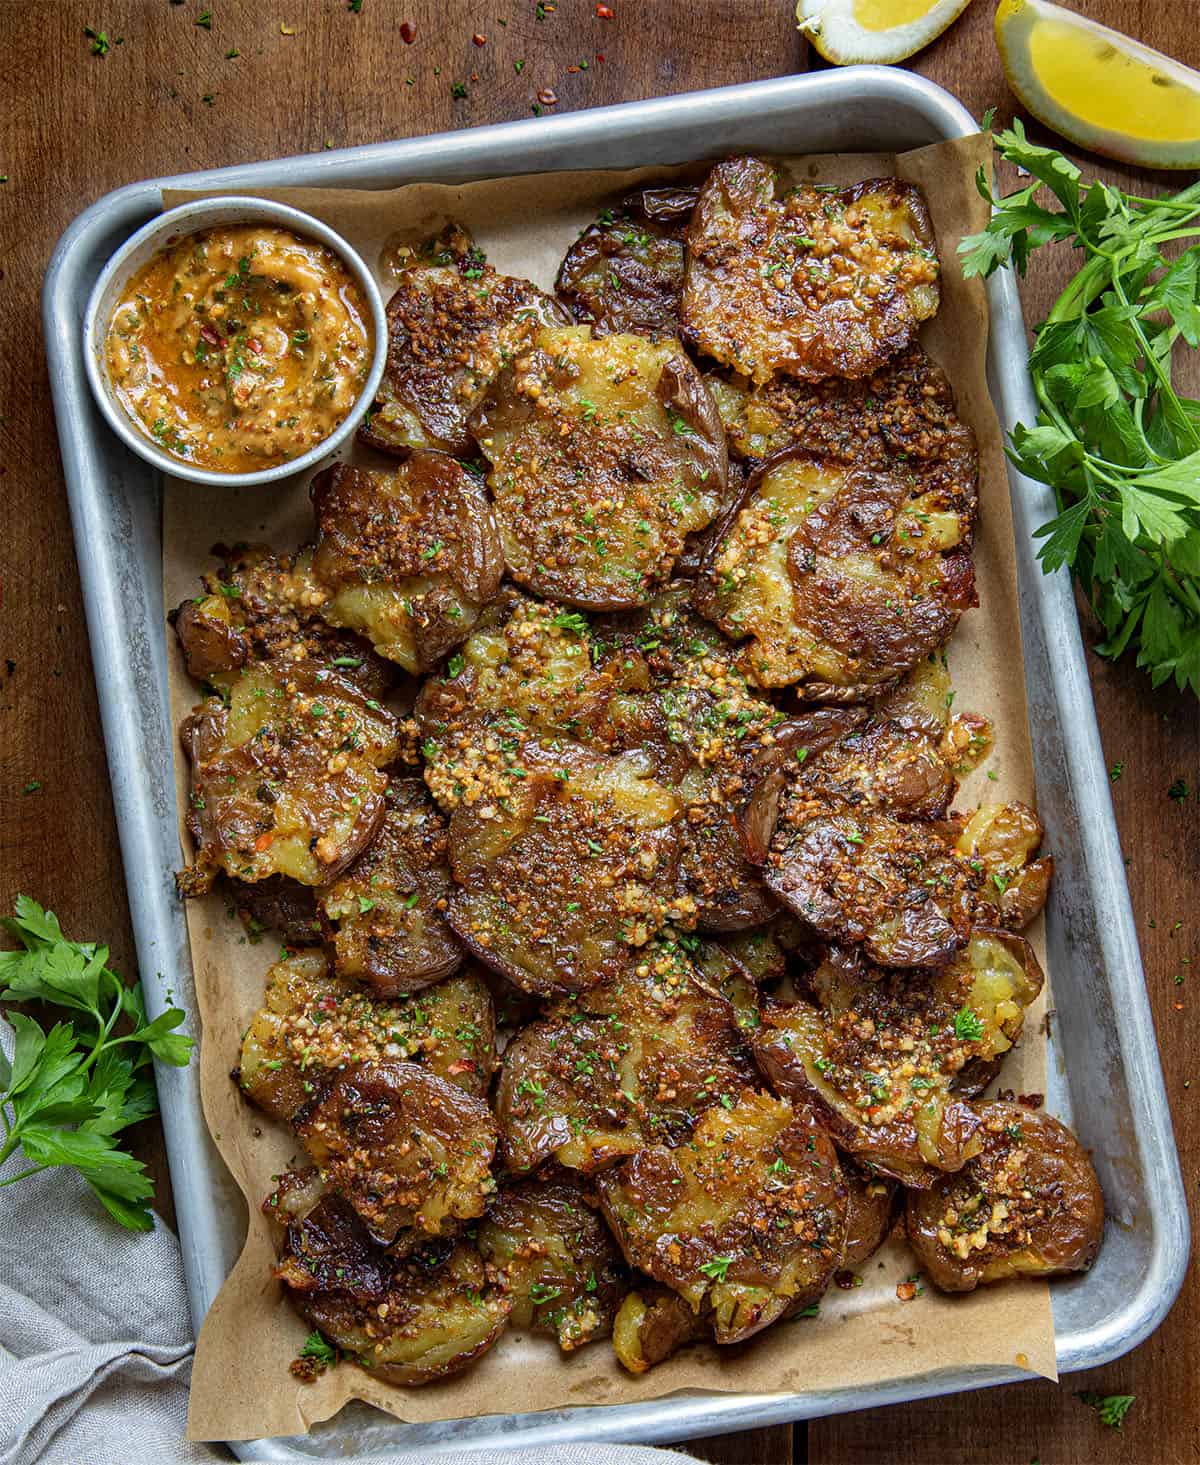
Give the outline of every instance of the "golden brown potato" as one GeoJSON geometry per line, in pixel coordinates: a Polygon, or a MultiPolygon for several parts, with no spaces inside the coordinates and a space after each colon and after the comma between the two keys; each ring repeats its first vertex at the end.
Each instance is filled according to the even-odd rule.
{"type": "Polygon", "coordinates": [[[1098,1180],[1085,1150],[1067,1127],[1049,1115],[1012,1103],[994,1102],[977,1105],[982,1148],[959,1173],[940,1178],[932,1189],[908,1194],[907,1235],[918,1260],[936,1286],[950,1292],[969,1291],[980,1285],[1018,1276],[1051,1276],[1089,1269],[1096,1255],[1103,1235],[1104,1203],[1098,1180]]]}
{"type": "Polygon", "coordinates": [[[253,944],[261,939],[264,932],[271,931],[279,935],[284,945],[295,949],[322,944],[321,922],[318,918],[313,889],[282,876],[276,876],[251,884],[236,880],[227,881],[232,906],[253,944]]]}
{"type": "Polygon", "coordinates": [[[804,445],[810,453],[834,462],[873,467],[901,464],[930,487],[941,485],[945,494],[972,506],[977,495],[978,455],[973,432],[956,416],[954,392],[945,373],[916,343],[856,381],[837,376],[814,382],[783,375],[752,390],[743,382],[706,377],[726,425],[731,452],[750,462],[761,461],[792,445],[804,445]]]}
{"type": "Polygon", "coordinates": [[[750,678],[767,688],[795,684],[800,697],[821,701],[860,701],[888,690],[907,671],[946,642],[964,610],[976,602],[970,546],[974,508],[937,484],[930,487],[905,471],[847,465],[792,447],[766,461],[747,481],[742,500],[712,543],[694,590],[694,604],[733,639],[750,638],[741,662],[750,678]]]}
{"type": "Polygon", "coordinates": [[[716,1342],[736,1343],[772,1324],[791,1306],[802,1306],[820,1297],[841,1259],[845,1236],[846,1195],[834,1149],[824,1132],[796,1114],[788,1102],[745,1089],[730,1108],[713,1108],[701,1119],[690,1139],[673,1150],[660,1145],[644,1149],[618,1169],[599,1176],[600,1201],[629,1262],[681,1294],[696,1313],[710,1306],[716,1342]]]}
{"type": "Polygon", "coordinates": [[[753,1079],[754,1070],[730,1004],[695,980],[692,963],[678,943],[660,939],[644,952],[640,962],[621,978],[556,1005],[545,1019],[524,1029],[506,1048],[494,1105],[503,1135],[503,1160],[508,1171],[527,1172],[553,1157],[569,1168],[591,1172],[633,1153],[647,1143],[673,1143],[685,1137],[705,1110],[734,1096],[753,1079]]]}
{"type": "Polygon", "coordinates": [[[376,655],[367,642],[347,631],[334,629],[319,618],[324,597],[312,576],[310,548],[293,556],[277,556],[264,545],[250,545],[228,551],[222,566],[203,575],[204,593],[179,605],[172,617],[189,675],[200,681],[226,687],[241,668],[252,660],[311,659],[329,664],[371,697],[381,698],[395,680],[395,669],[376,655]]]}
{"type": "Polygon", "coordinates": [[[393,997],[425,987],[454,971],[463,960],[463,950],[443,916],[450,885],[447,826],[419,778],[392,778],[386,793],[386,813],[374,842],[342,876],[317,892],[317,905],[324,922],[335,970],[339,975],[369,984],[382,997],[393,997]]]}
{"type": "Polygon", "coordinates": [[[348,866],[373,838],[383,817],[386,775],[380,770],[399,755],[398,728],[391,714],[337,671],[308,660],[249,663],[236,678],[225,701],[212,697],[185,721],[180,734],[191,765],[188,828],[196,844],[194,863],[176,877],[181,893],[192,896],[210,890],[217,871],[249,883],[282,874],[310,887],[328,882],[348,866]]]}
{"type": "Polygon", "coordinates": [[[525,990],[544,995],[582,990],[624,972],[642,946],[669,921],[688,918],[694,908],[688,898],[676,896],[679,800],[653,777],[645,754],[593,755],[575,747],[529,747],[513,770],[495,766],[489,796],[456,807],[450,821],[451,863],[457,886],[449,898],[448,921],[460,939],[474,954],[525,990]]]}
{"type": "Polygon", "coordinates": [[[781,193],[774,169],[759,159],[734,156],[717,165],[704,183],[689,227],[681,311],[685,340],[700,352],[761,384],[779,372],[806,380],[866,375],[910,343],[920,322],[935,315],[939,301],[939,260],[925,202],[918,189],[895,178],[870,179],[839,190],[804,184],[781,193]]]}
{"type": "Polygon", "coordinates": [[[861,1265],[882,1246],[890,1231],[899,1188],[893,1180],[869,1173],[847,1156],[840,1161],[847,1194],[847,1225],[841,1267],[848,1269],[861,1265]]]}
{"type": "Polygon", "coordinates": [[[494,1187],[490,1167],[497,1141],[496,1125],[486,1104],[413,1062],[391,1061],[358,1064],[338,1073],[315,1102],[295,1118],[295,1127],[327,1187],[351,1203],[375,1241],[405,1251],[429,1237],[454,1234],[460,1222],[482,1215],[494,1187]]]}
{"type": "Polygon", "coordinates": [[[387,1383],[410,1386],[423,1384],[460,1372],[494,1344],[506,1325],[512,1300],[488,1281],[483,1261],[467,1241],[428,1241],[399,1261],[373,1245],[347,1206],[334,1209],[325,1200],[305,1219],[288,1226],[283,1256],[276,1272],[301,1316],[356,1362],[387,1383]]]}
{"type": "Polygon", "coordinates": [[[665,184],[636,190],[614,208],[604,210],[570,247],[559,268],[555,291],[571,308],[577,322],[592,324],[595,333],[625,332],[650,337],[679,336],[679,300],[684,270],[684,234],[698,195],[697,187],[665,184]]]}
{"type": "Polygon", "coordinates": [[[325,595],[319,610],[328,623],[361,633],[382,656],[417,674],[428,670],[467,636],[483,605],[497,594],[504,569],[503,553],[490,506],[481,482],[454,459],[443,453],[416,452],[387,473],[338,463],[317,476],[310,487],[319,533],[312,559],[312,575],[325,595]]]}
{"type": "Polygon", "coordinates": [[[627,1281],[621,1256],[605,1224],[587,1202],[578,1180],[565,1173],[532,1178],[504,1188],[494,1199],[478,1229],[477,1246],[492,1275],[513,1299],[512,1324],[554,1337],[566,1353],[594,1339],[608,1336],[627,1281]]]}
{"type": "Polygon", "coordinates": [[[804,760],[789,799],[788,818],[796,821],[809,806],[813,812],[833,808],[860,811],[883,809],[899,820],[935,821],[944,818],[957,788],[957,780],[941,755],[940,745],[918,729],[876,714],[828,748],[804,760]]]}
{"type": "Polygon", "coordinates": [[[696,1315],[678,1292],[644,1281],[622,1301],[613,1326],[613,1347],[619,1362],[632,1373],[640,1374],[666,1360],[687,1343],[712,1336],[706,1319],[696,1315]]]}
{"type": "Polygon", "coordinates": [[[527,280],[497,274],[461,227],[452,224],[420,249],[406,251],[396,290],[387,306],[389,355],[378,395],[359,432],[360,439],[377,449],[402,456],[412,449],[438,449],[464,457],[473,450],[467,420],[501,367],[525,346],[540,322],[563,318],[561,308],[527,280]]]}
{"type": "Polygon", "coordinates": [[[488,991],[478,972],[468,968],[415,995],[395,1001],[383,1001],[367,995],[350,982],[330,974],[323,952],[308,951],[287,956],[268,971],[264,1004],[244,1033],[237,1077],[244,1094],[271,1116],[288,1121],[315,1097],[325,1075],[357,1063],[401,1059],[416,1062],[477,1098],[485,1097],[497,1063],[494,1012],[488,991]]]}
{"type": "Polygon", "coordinates": [[[702,380],[675,340],[652,343],[627,333],[595,338],[588,326],[543,328],[498,379],[471,424],[490,465],[489,480],[510,577],[539,594],[587,609],[612,610],[644,604],[656,586],[667,579],[688,535],[710,523],[721,506],[726,485],[727,459],[723,427],[702,380]]]}
{"type": "Polygon", "coordinates": [[[961,957],[936,972],[890,971],[825,963],[809,980],[814,1000],[765,1007],[753,1043],[756,1060],[774,1090],[812,1105],[841,1147],[875,1170],[913,1187],[929,1187],[939,1171],[958,1170],[981,1146],[977,1116],[957,1095],[977,1093],[980,1075],[1009,1049],[1020,1034],[1025,1010],[1039,993],[1043,977],[1030,947],[1009,933],[978,931],[961,957]]]}
{"type": "Polygon", "coordinates": [[[1006,804],[982,804],[966,822],[956,846],[983,878],[979,898],[994,907],[996,920],[1008,929],[1021,930],[1034,920],[1045,905],[1053,872],[1053,859],[1048,856],[1031,859],[1042,844],[1043,828],[1035,811],[1017,800],[1006,804]]]}

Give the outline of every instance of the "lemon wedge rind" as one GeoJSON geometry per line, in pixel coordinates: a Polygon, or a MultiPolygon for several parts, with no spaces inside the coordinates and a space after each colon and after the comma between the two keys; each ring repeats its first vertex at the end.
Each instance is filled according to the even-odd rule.
{"type": "Polygon", "coordinates": [[[995,19],[996,41],[1009,87],[1029,112],[1057,133],[1083,148],[1130,164],[1171,169],[1200,169],[1200,73],[1129,37],[1046,0],[1000,0],[995,19]]]}
{"type": "Polygon", "coordinates": [[[972,0],[800,0],[795,9],[799,27],[822,57],[836,64],[890,64],[904,60],[938,38],[961,14],[972,0]]]}

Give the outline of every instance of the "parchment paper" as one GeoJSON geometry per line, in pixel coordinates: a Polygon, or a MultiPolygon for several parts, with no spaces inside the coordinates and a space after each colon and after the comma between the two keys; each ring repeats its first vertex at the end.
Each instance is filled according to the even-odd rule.
{"type": "MultiPolygon", "coordinates": [[[[189,904],[188,921],[203,1035],[200,1057],[204,1113],[215,1141],[248,1203],[249,1230],[244,1251],[204,1322],[193,1373],[188,1437],[207,1441],[300,1433],[357,1397],[410,1422],[644,1400],[683,1390],[775,1393],[870,1385],[974,1365],[1015,1365],[1053,1379],[1056,1361],[1048,1287],[1043,1283],[1011,1283],[952,1300],[927,1287],[913,1302],[898,1302],[894,1288],[916,1268],[904,1246],[893,1241],[863,1267],[863,1286],[829,1291],[817,1318],[778,1325],[741,1350],[694,1347],[638,1379],[625,1375],[604,1342],[563,1357],[549,1340],[509,1332],[481,1362],[458,1378],[417,1389],[389,1387],[355,1366],[341,1365],[305,1386],[287,1372],[307,1332],[271,1275],[275,1245],[258,1206],[299,1149],[293,1136],[246,1104],[228,1075],[278,949],[270,938],[254,946],[216,895],[189,904]]],[[[893,156],[853,155],[783,160],[796,177],[842,183],[893,171],[922,187],[931,208],[943,265],[941,312],[921,333],[925,346],[950,374],[962,417],[975,428],[981,452],[981,511],[975,558],[981,609],[966,614],[949,648],[958,707],[984,712],[994,720],[997,751],[965,784],[959,806],[981,799],[1033,798],[1008,488],[998,429],[985,380],[986,302],[980,283],[963,281],[955,250],[959,238],[982,227],[987,212],[971,181],[989,148],[977,137],[893,156]]],[[[702,171],[694,168],[529,176],[460,186],[418,184],[387,192],[296,189],[264,194],[305,209],[342,232],[374,268],[387,244],[426,237],[450,218],[467,224],[496,267],[551,288],[559,259],[579,230],[635,180],[702,171]]],[[[164,581],[168,607],[193,594],[215,541],[262,540],[290,550],[312,533],[306,480],[256,490],[210,489],[169,481],[164,506],[164,581]]],[[[1024,1040],[1006,1062],[1001,1082],[1021,1093],[1044,1090],[1043,997],[1027,1018],[1024,1040]]],[[[176,725],[198,698],[172,646],[171,696],[176,725]]],[[[177,749],[181,830],[187,770],[177,749]]],[[[197,195],[167,194],[165,207],[197,195]]]]}

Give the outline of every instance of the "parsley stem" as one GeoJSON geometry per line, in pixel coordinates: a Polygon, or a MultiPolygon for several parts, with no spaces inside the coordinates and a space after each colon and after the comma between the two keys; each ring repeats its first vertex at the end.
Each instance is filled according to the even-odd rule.
{"type": "MultiPolygon", "coordinates": [[[[7,1178],[0,1179],[0,1188],[10,1185],[49,1168],[49,1166],[42,1164],[38,1164],[7,1178]]],[[[7,1147],[5,1151],[0,1151],[0,1164],[11,1151],[7,1147]]]]}

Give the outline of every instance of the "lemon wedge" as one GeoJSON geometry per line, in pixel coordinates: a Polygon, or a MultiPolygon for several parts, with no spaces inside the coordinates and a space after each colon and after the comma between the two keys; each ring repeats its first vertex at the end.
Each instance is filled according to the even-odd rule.
{"type": "Polygon", "coordinates": [[[971,0],[799,0],[795,12],[800,28],[823,57],[836,64],[893,63],[909,57],[940,35],[965,9],[971,0]]]}
{"type": "Polygon", "coordinates": [[[1200,167],[1200,73],[1122,34],[1045,0],[1001,0],[995,19],[996,39],[1009,87],[1031,113],[1048,126],[1080,147],[1130,163],[1161,168],[1192,169],[1200,167]]]}

